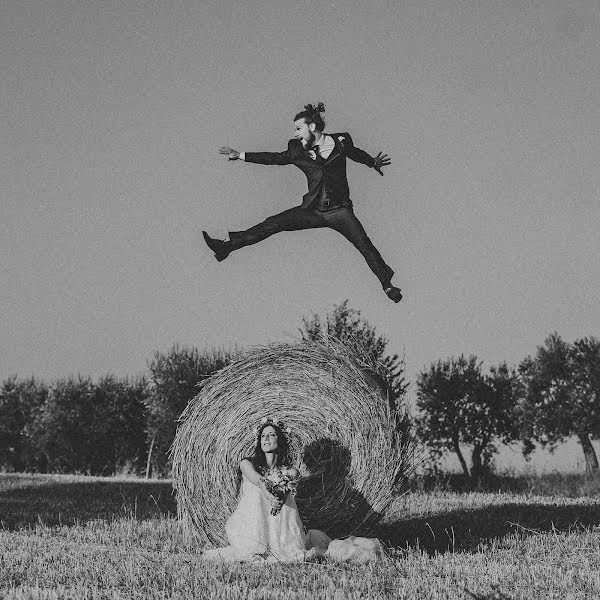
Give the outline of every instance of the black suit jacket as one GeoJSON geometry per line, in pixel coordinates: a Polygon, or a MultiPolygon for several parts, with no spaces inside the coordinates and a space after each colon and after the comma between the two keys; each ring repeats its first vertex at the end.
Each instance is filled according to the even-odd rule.
{"type": "Polygon", "coordinates": [[[325,190],[328,197],[337,202],[345,202],[350,200],[346,169],[346,157],[373,168],[376,160],[363,150],[354,146],[351,136],[347,133],[326,134],[333,138],[335,145],[331,153],[324,163],[313,160],[297,138],[289,140],[287,150],[283,152],[245,152],[245,161],[255,163],[270,165],[284,165],[293,164],[303,171],[307,179],[308,191],[303,197],[302,208],[310,208],[325,190]]]}

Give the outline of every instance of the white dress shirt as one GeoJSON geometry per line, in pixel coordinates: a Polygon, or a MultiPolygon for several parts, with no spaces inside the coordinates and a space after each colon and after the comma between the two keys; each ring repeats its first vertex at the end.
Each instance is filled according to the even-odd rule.
{"type": "MultiPolygon", "coordinates": [[[[323,159],[327,159],[335,147],[335,143],[332,137],[328,135],[323,133],[317,145],[319,146],[319,154],[323,159]]],[[[310,150],[311,157],[314,157],[314,150],[310,150]]]]}

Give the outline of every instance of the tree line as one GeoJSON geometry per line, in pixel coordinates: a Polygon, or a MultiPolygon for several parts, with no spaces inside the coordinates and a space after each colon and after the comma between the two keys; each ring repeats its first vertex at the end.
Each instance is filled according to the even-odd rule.
{"type": "Polygon", "coordinates": [[[189,401],[197,392],[197,384],[232,361],[234,353],[224,350],[208,350],[201,352],[197,348],[175,345],[166,352],[156,352],[148,365],[148,373],[134,378],[107,375],[94,382],[91,377],[79,375],[56,379],[49,384],[33,377],[21,379],[14,376],[3,381],[0,391],[0,467],[6,470],[111,475],[119,473],[165,476],[170,470],[168,452],[176,431],[177,419],[189,401]]]}
{"type": "MultiPolygon", "coordinates": [[[[78,375],[57,379],[48,384],[32,376],[27,378],[9,377],[0,386],[0,469],[15,471],[59,472],[111,475],[117,473],[162,476],[169,475],[170,464],[168,452],[175,435],[178,418],[189,401],[198,393],[198,384],[234,360],[237,351],[206,349],[175,345],[165,352],[155,352],[145,375],[120,378],[108,374],[93,382],[92,377],[78,375]]],[[[600,436],[600,342],[591,336],[568,344],[555,333],[548,337],[533,356],[526,357],[516,368],[503,362],[484,373],[483,364],[476,356],[459,356],[436,361],[419,373],[416,383],[417,413],[414,418],[414,431],[424,446],[429,448],[435,461],[447,452],[455,452],[467,477],[475,482],[491,469],[493,456],[500,444],[520,442],[527,457],[537,445],[551,449],[574,435],[581,444],[588,472],[599,473],[598,462],[591,440],[600,436]],[[470,467],[464,452],[470,450],[470,467]]],[[[302,319],[301,337],[310,341],[326,335],[360,347],[371,365],[377,363],[385,366],[384,386],[399,427],[406,427],[405,402],[409,384],[405,377],[404,360],[387,350],[388,342],[346,300],[323,318],[318,315],[302,319]]]]}
{"type": "MultiPolygon", "coordinates": [[[[0,470],[75,473],[98,475],[127,474],[165,476],[170,472],[169,450],[174,439],[178,419],[190,400],[198,393],[198,384],[231,362],[239,351],[219,350],[200,351],[194,347],[175,345],[166,352],[155,352],[144,376],[119,378],[109,374],[94,381],[91,377],[79,375],[56,379],[48,384],[33,376],[26,378],[11,377],[2,382],[0,389],[0,470]]],[[[323,319],[318,315],[303,319],[299,330],[303,340],[315,340],[323,336],[334,337],[361,348],[369,366],[383,364],[381,385],[387,390],[393,410],[395,401],[402,398],[407,388],[402,360],[386,351],[387,341],[345,301],[323,319]]],[[[401,416],[397,420],[398,428],[406,428],[407,420],[401,416]]]]}
{"type": "Polygon", "coordinates": [[[539,346],[534,356],[528,356],[516,367],[510,367],[504,362],[485,371],[476,356],[459,356],[437,361],[420,373],[417,382],[417,404],[420,413],[416,421],[419,438],[438,456],[445,450],[456,453],[466,477],[477,481],[490,469],[491,461],[500,443],[521,442],[524,456],[528,457],[537,445],[552,450],[572,436],[579,440],[585,459],[586,472],[599,474],[598,460],[591,440],[600,437],[600,341],[593,337],[580,338],[573,343],[565,342],[557,333],[553,333],[539,346]],[[471,468],[467,464],[463,452],[464,446],[471,449],[471,468]]]}

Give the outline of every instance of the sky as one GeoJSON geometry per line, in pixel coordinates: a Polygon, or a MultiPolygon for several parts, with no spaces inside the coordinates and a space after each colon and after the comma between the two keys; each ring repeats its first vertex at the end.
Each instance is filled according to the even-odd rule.
{"type": "Polygon", "coordinates": [[[596,1],[535,0],[493,1],[440,0],[398,1],[219,0],[159,2],[154,1],[0,1],[0,378],[34,375],[46,380],[77,374],[143,374],[155,351],[166,351],[175,343],[203,348],[236,348],[297,339],[303,317],[325,313],[345,299],[389,341],[388,350],[404,355],[409,380],[435,360],[475,353],[487,367],[503,360],[515,366],[556,330],[567,341],[600,334],[600,202],[600,8],[596,1]],[[355,144],[373,155],[382,150],[392,158],[384,176],[348,160],[348,176],[356,214],[395,275],[405,299],[392,304],[358,252],[334,230],[314,230],[279,234],[217,262],[202,241],[202,229],[217,237],[252,226],[272,214],[300,204],[307,182],[298,168],[230,162],[217,151],[224,144],[242,151],[283,151],[293,134],[292,118],[307,103],[326,103],[326,132],[350,132],[355,144]]]}

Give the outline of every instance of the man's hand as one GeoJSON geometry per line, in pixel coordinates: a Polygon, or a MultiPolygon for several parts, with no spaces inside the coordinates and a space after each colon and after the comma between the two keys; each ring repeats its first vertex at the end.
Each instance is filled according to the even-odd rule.
{"type": "Polygon", "coordinates": [[[221,154],[228,155],[228,159],[231,160],[235,160],[239,159],[240,153],[236,150],[232,148],[225,146],[224,146],[219,149],[219,153],[221,154]]]}
{"type": "Polygon", "coordinates": [[[384,153],[380,152],[375,157],[375,162],[373,167],[379,174],[383,176],[383,173],[380,167],[387,166],[392,163],[391,162],[387,154],[382,154],[384,153]]]}

